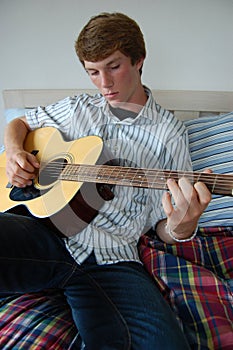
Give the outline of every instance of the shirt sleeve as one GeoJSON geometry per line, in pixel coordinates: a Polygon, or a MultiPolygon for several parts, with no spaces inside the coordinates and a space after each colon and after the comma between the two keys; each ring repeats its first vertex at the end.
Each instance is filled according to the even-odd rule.
{"type": "Polygon", "coordinates": [[[27,121],[29,125],[32,130],[39,128],[46,127],[54,127],[60,130],[64,137],[68,133],[70,128],[72,115],[73,115],[73,107],[75,103],[75,99],[71,97],[68,97],[55,103],[44,107],[43,106],[39,106],[31,110],[27,111],[26,116],[27,121]]]}

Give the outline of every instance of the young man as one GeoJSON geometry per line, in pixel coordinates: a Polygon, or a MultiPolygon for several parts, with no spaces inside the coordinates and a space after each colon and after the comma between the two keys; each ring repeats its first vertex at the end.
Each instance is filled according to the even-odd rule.
{"type": "MultiPolygon", "coordinates": [[[[0,293],[21,293],[41,290],[45,288],[62,288],[72,311],[73,318],[87,349],[136,349],[189,349],[188,344],[167,304],[159,293],[156,285],[145,271],[138,257],[137,244],[140,236],[151,226],[156,226],[156,231],[161,240],[171,244],[178,240],[190,240],[194,236],[199,217],[210,201],[211,196],[204,183],[196,183],[193,187],[187,179],[181,178],[178,183],[171,179],[167,181],[169,192],[158,190],[121,186],[115,186],[112,190],[114,198],[104,203],[99,210],[97,216],[80,232],[75,232],[70,238],[61,238],[36,219],[7,213],[1,214],[0,221],[2,226],[0,251],[1,265],[0,293]]],[[[131,167],[190,170],[191,166],[188,152],[187,135],[182,123],[176,120],[172,113],[164,110],[155,102],[149,89],[142,85],[141,74],[146,52],[142,33],[135,21],[120,13],[104,13],[90,19],[80,34],[75,45],[77,54],[90,78],[101,94],[93,96],[85,94],[65,99],[45,108],[38,108],[28,113],[25,117],[13,121],[6,127],[5,142],[7,158],[7,172],[10,183],[20,188],[31,184],[40,165],[34,155],[24,150],[24,141],[29,131],[42,127],[51,126],[59,129],[65,140],[73,140],[90,135],[99,135],[120,166],[131,167]]]]}

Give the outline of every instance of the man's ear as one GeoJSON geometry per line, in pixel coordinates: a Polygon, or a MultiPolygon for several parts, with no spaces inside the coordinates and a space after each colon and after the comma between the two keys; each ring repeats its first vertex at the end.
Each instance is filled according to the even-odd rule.
{"type": "Polygon", "coordinates": [[[136,65],[138,70],[140,71],[143,65],[144,61],[144,59],[146,58],[142,57],[137,61],[136,65]]]}

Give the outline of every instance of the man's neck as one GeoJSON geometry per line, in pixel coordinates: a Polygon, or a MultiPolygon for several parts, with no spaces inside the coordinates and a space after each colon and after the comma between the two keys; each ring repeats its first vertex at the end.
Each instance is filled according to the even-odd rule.
{"type": "Polygon", "coordinates": [[[118,107],[114,107],[110,105],[110,109],[113,114],[120,120],[125,120],[123,119],[130,118],[135,119],[138,114],[138,112],[132,111],[133,110],[118,107]]]}
{"type": "Polygon", "coordinates": [[[139,97],[138,95],[137,98],[134,98],[135,102],[131,101],[132,102],[115,102],[111,104],[111,108],[116,109],[120,109],[122,110],[131,112],[137,115],[137,113],[138,115],[146,103],[148,98],[143,86],[142,85],[142,89],[140,91],[139,97]]]}

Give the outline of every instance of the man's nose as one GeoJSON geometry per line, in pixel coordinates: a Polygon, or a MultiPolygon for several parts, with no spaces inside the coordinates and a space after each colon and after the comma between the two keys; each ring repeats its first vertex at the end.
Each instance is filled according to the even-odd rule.
{"type": "Polygon", "coordinates": [[[102,73],[102,87],[104,88],[108,88],[112,86],[113,86],[113,80],[110,74],[108,73],[102,73]]]}

